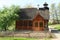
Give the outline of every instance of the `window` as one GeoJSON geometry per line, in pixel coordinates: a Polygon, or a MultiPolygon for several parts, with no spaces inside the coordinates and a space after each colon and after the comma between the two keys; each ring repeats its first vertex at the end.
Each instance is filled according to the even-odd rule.
{"type": "Polygon", "coordinates": [[[43,22],[40,22],[39,25],[41,27],[43,27],[43,22]]]}
{"type": "Polygon", "coordinates": [[[27,26],[27,21],[24,21],[24,24],[22,25],[27,26]]]}
{"type": "Polygon", "coordinates": [[[33,22],[31,21],[22,21],[18,22],[18,25],[21,26],[32,26],[33,24],[33,22]]]}
{"type": "Polygon", "coordinates": [[[29,21],[29,26],[32,26],[32,21],[29,21]]]}
{"type": "Polygon", "coordinates": [[[35,27],[38,27],[38,22],[35,22],[35,27]]]}
{"type": "Polygon", "coordinates": [[[23,21],[21,21],[17,24],[20,26],[23,26],[23,21]]]}

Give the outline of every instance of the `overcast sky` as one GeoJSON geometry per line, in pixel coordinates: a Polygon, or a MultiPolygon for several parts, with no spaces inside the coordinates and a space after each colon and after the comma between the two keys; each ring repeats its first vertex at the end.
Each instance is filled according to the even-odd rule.
{"type": "Polygon", "coordinates": [[[30,5],[30,4],[34,6],[34,7],[38,7],[37,6],[39,3],[40,7],[42,7],[45,1],[46,2],[50,5],[49,6],[53,3],[55,3],[57,5],[60,1],[60,0],[0,0],[0,8],[4,7],[2,6],[7,6],[8,7],[12,5],[18,5],[23,8],[25,5],[30,5]]]}

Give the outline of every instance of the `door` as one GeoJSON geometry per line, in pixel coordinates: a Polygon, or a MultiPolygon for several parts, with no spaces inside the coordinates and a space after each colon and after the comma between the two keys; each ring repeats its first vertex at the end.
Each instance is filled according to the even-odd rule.
{"type": "Polygon", "coordinates": [[[44,30],[43,23],[44,22],[37,21],[33,23],[33,30],[36,31],[40,31],[44,30]]]}

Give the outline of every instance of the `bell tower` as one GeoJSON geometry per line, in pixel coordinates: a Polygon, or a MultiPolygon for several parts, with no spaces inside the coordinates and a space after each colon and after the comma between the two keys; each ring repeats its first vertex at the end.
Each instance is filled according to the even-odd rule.
{"type": "Polygon", "coordinates": [[[45,17],[47,21],[46,24],[45,22],[45,26],[46,30],[49,30],[48,27],[49,16],[49,8],[47,3],[46,2],[43,4],[45,12],[44,10],[44,12],[46,16],[45,17]],[[48,20],[47,20],[47,19],[48,19],[48,20]]]}
{"type": "Polygon", "coordinates": [[[43,4],[44,8],[45,9],[49,10],[48,4],[46,2],[43,4]]]}

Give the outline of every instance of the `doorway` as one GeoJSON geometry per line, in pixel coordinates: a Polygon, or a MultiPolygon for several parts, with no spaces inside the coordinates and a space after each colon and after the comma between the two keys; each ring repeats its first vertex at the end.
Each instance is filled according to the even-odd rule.
{"type": "Polygon", "coordinates": [[[43,26],[43,22],[37,21],[33,23],[33,30],[36,31],[42,31],[44,27],[43,26]]]}

